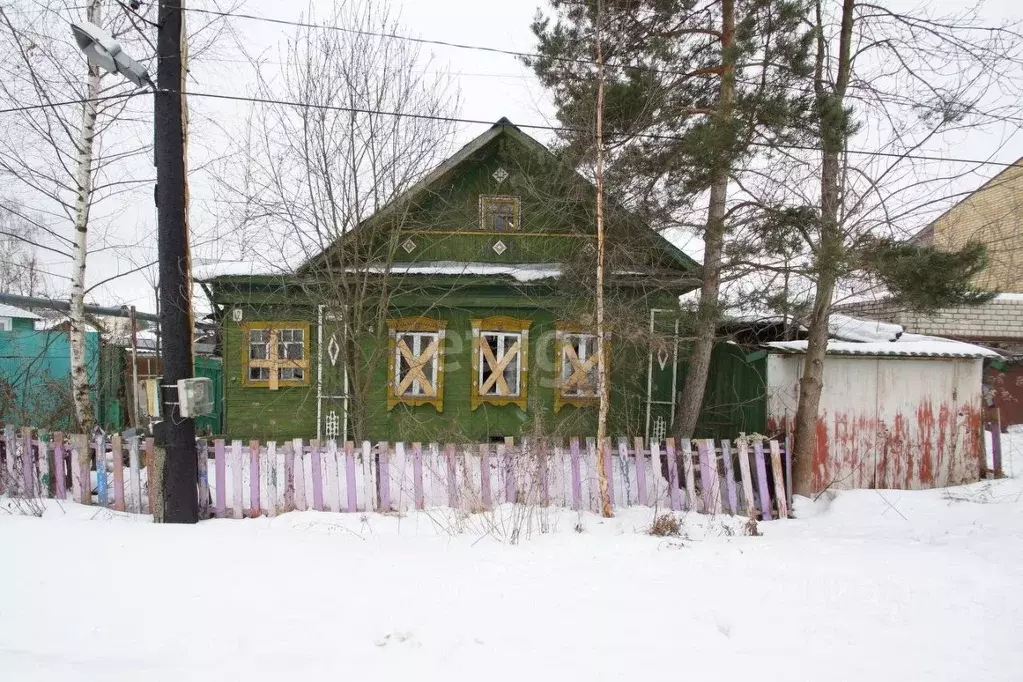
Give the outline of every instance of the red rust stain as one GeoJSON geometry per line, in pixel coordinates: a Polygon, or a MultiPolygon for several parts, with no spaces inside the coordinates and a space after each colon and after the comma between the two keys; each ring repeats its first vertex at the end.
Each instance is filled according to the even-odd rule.
{"type": "Polygon", "coordinates": [[[826,415],[818,418],[816,426],[816,441],[814,450],[813,473],[812,487],[814,492],[822,490],[831,483],[830,476],[830,459],[826,415]]]}
{"type": "Polygon", "coordinates": [[[895,415],[892,432],[894,457],[894,467],[887,481],[889,488],[908,488],[908,481],[912,471],[911,458],[911,442],[908,423],[901,411],[895,415]]]}
{"type": "Polygon", "coordinates": [[[935,485],[938,486],[947,484],[947,478],[943,480],[942,473],[944,465],[953,458],[947,450],[950,446],[954,449],[955,416],[947,404],[943,403],[939,406],[938,419],[937,458],[935,465],[935,485]]]}
{"type": "Polygon", "coordinates": [[[964,477],[965,481],[971,481],[979,478],[981,456],[986,458],[985,445],[985,439],[983,433],[983,416],[981,411],[967,407],[965,411],[965,426],[967,430],[965,436],[966,445],[964,454],[965,458],[964,477]]]}
{"type": "Polygon", "coordinates": [[[917,411],[917,424],[920,436],[919,484],[921,488],[928,488],[933,486],[933,443],[934,421],[933,407],[930,400],[924,399],[919,405],[917,411]]]}

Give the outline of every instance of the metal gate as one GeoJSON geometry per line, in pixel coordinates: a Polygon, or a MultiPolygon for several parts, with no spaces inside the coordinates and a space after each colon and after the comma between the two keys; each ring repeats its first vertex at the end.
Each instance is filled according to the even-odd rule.
{"type": "Polygon", "coordinates": [[[341,314],[321,304],[318,308],[318,330],[317,334],[318,348],[317,383],[317,439],[322,440],[338,440],[346,441],[348,437],[349,380],[345,358],[345,333],[341,314]]]}
{"type": "Polygon", "coordinates": [[[659,441],[664,439],[673,425],[675,416],[679,345],[679,311],[663,309],[650,309],[650,346],[648,362],[648,375],[646,409],[646,438],[659,441]]]}

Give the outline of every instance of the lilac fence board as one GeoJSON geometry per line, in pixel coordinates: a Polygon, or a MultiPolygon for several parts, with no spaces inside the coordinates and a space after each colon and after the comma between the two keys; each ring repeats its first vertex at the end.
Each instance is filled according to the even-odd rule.
{"type": "Polygon", "coordinates": [[[341,508],[340,504],[338,486],[338,473],[337,450],[336,441],[331,440],[326,443],[326,449],[321,452],[326,474],[326,483],[325,490],[326,498],[325,503],[327,509],[332,512],[339,512],[341,508]]]}
{"type": "Polygon", "coordinates": [[[771,439],[770,444],[772,472],[774,477],[775,495],[778,508],[778,514],[781,519],[788,519],[788,509],[780,451],[779,445],[777,441],[771,439]]]}
{"type": "Polygon", "coordinates": [[[580,454],[580,446],[578,437],[571,437],[570,442],[571,472],[572,508],[577,511],[581,510],[581,477],[580,454]]]}
{"type": "MultiPolygon", "coordinates": [[[[643,447],[644,443],[642,436],[634,438],[634,456],[637,487],[637,502],[641,507],[649,504],[647,493],[646,466],[643,447]]],[[[656,471],[652,479],[657,480],[656,471]]]]}
{"type": "Polygon", "coordinates": [[[784,455],[786,490],[786,501],[791,503],[792,497],[792,459],[791,455],[792,451],[792,439],[791,434],[786,433],[784,455]]]}
{"type": "Polygon", "coordinates": [[[95,439],[95,465],[97,477],[97,502],[100,506],[104,506],[108,504],[108,487],[107,476],[106,453],[106,442],[104,436],[100,436],[95,439]]]}
{"type": "Polygon", "coordinates": [[[383,442],[378,445],[378,457],[379,475],[381,483],[379,492],[380,500],[380,510],[386,512],[391,510],[391,499],[389,461],[390,456],[388,443],[383,442]]]}
{"type": "Polygon", "coordinates": [[[249,444],[249,516],[255,518],[261,515],[260,486],[260,443],[256,440],[252,440],[249,444]]]}
{"type": "MultiPolygon", "coordinates": [[[[323,487],[322,460],[319,441],[313,439],[310,444],[310,464],[312,489],[311,493],[312,499],[312,508],[317,511],[324,511],[323,498],[323,487]]],[[[382,460],[386,459],[386,454],[382,452],[382,460]]],[[[386,444],[382,444],[382,448],[386,451],[386,444]]]]}
{"type": "Polygon", "coordinates": [[[727,501],[727,511],[731,514],[739,514],[737,498],[730,442],[727,440],[721,440],[721,450],[724,467],[727,501]]]}
{"type": "Polygon", "coordinates": [[[231,459],[231,465],[233,477],[232,494],[232,507],[234,518],[239,519],[243,518],[243,475],[245,468],[245,464],[243,452],[242,440],[232,440],[231,459]]]}
{"type": "Polygon", "coordinates": [[[35,484],[36,477],[33,462],[33,452],[32,429],[25,426],[22,430],[22,447],[21,466],[22,488],[20,492],[23,497],[32,497],[36,495],[35,484]]]}
{"type": "MultiPolygon", "coordinates": [[[[669,438],[665,440],[668,474],[669,498],[672,510],[681,510],[682,508],[679,496],[679,480],[677,466],[677,460],[675,448],[675,443],[673,438],[669,438]]],[[[651,442],[651,453],[658,447],[656,443],[651,442]]],[[[660,472],[654,471],[655,475],[659,475],[660,472]]],[[[658,463],[661,458],[657,457],[658,463]]]]}
{"type": "Polygon", "coordinates": [[[226,464],[225,441],[221,439],[217,439],[214,443],[215,463],[215,481],[216,485],[215,496],[215,517],[222,518],[226,516],[226,464]]]}
{"type": "Polygon", "coordinates": [[[488,510],[493,508],[493,503],[491,485],[490,446],[484,443],[479,445],[480,458],[481,464],[481,496],[483,508],[488,510]]]}
{"type": "MultiPolygon", "coordinates": [[[[199,481],[198,482],[199,519],[205,519],[209,517],[210,506],[208,472],[208,441],[204,438],[197,441],[197,465],[199,481]]],[[[121,469],[121,467],[115,467],[115,472],[121,469]]]]}
{"type": "Polygon", "coordinates": [[[618,457],[619,467],[622,472],[624,494],[619,498],[624,506],[630,506],[638,504],[638,487],[636,462],[629,456],[628,441],[624,438],[619,438],[618,443],[618,457]]]}
{"type": "Polygon", "coordinates": [[[128,484],[129,496],[129,510],[135,513],[142,513],[143,509],[142,500],[142,496],[140,454],[140,439],[134,438],[129,441],[129,480],[128,484]]]}
{"type": "Polygon", "coordinates": [[[6,479],[13,486],[16,479],[16,467],[15,463],[17,446],[16,445],[16,433],[13,426],[7,425],[4,429],[4,437],[7,475],[6,479]]]}
{"type": "Polygon", "coordinates": [[[292,449],[294,462],[293,469],[294,475],[293,479],[294,491],[294,505],[296,510],[303,511],[307,510],[306,493],[306,476],[305,457],[303,441],[299,438],[292,441],[292,449]]]}
{"type": "Polygon", "coordinates": [[[514,440],[510,437],[506,437],[503,447],[503,460],[505,476],[505,501],[509,503],[516,503],[516,499],[515,454],[514,440]]]}
{"type": "Polygon", "coordinates": [[[66,500],[65,455],[64,434],[60,432],[54,433],[54,469],[55,489],[57,500],[66,500]]]}
{"type": "Polygon", "coordinates": [[[284,507],[285,511],[291,511],[295,509],[295,471],[294,448],[293,442],[286,442],[283,447],[284,463],[284,507]]]}
{"type": "Polygon", "coordinates": [[[345,444],[345,481],[347,508],[350,513],[356,512],[358,508],[357,503],[356,480],[356,465],[353,442],[347,441],[345,444]]]}
{"type": "Polygon", "coordinates": [[[701,464],[701,478],[704,501],[704,512],[717,515],[722,513],[721,500],[715,447],[714,440],[700,440],[697,445],[701,464]]]}
{"type": "Polygon", "coordinates": [[[267,464],[265,477],[267,490],[267,501],[264,506],[268,515],[272,517],[276,515],[280,503],[279,499],[278,472],[280,472],[276,441],[271,441],[267,443],[265,454],[265,460],[267,464]]]}
{"type": "Polygon", "coordinates": [[[372,446],[369,441],[362,442],[361,461],[361,465],[363,484],[363,505],[365,511],[373,511],[376,507],[376,495],[374,481],[374,468],[372,464],[372,446]]]}
{"type": "Polygon", "coordinates": [[[90,467],[90,443],[87,435],[75,435],[75,449],[73,467],[74,472],[77,474],[78,486],[77,490],[79,496],[76,501],[82,504],[91,505],[92,503],[90,467]]]}
{"type": "Polygon", "coordinates": [[[754,443],[754,454],[756,466],[758,487],[760,498],[760,508],[764,520],[772,520],[770,495],[767,480],[767,476],[762,441],[758,439],[754,443]]]}
{"type": "Polygon", "coordinates": [[[116,434],[111,438],[111,443],[113,466],[114,508],[118,511],[125,511],[124,480],[122,437],[116,434]]]}
{"type": "Polygon", "coordinates": [[[682,456],[683,468],[683,473],[685,481],[687,506],[686,509],[695,512],[699,510],[699,505],[696,494],[695,481],[695,469],[692,455],[690,442],[686,440],[680,443],[680,448],[682,456]]]}
{"type": "Polygon", "coordinates": [[[746,515],[752,519],[756,519],[756,506],[753,489],[749,458],[748,445],[747,441],[745,437],[741,437],[738,443],[738,453],[743,494],[746,506],[746,515]]]}

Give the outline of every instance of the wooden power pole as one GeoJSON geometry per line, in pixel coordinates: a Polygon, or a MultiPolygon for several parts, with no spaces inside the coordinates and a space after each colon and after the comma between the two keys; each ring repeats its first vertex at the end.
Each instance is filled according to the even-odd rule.
{"type": "Polygon", "coordinates": [[[170,523],[194,523],[198,522],[197,467],[194,420],[180,417],[176,382],[193,376],[191,284],[187,203],[187,177],[185,153],[187,115],[185,110],[183,48],[185,39],[182,0],[159,0],[157,90],[155,96],[155,152],[157,172],[158,249],[159,253],[159,307],[162,342],[161,352],[162,370],[161,395],[163,420],[156,432],[157,444],[163,448],[162,480],[163,504],[163,521],[170,523]]]}

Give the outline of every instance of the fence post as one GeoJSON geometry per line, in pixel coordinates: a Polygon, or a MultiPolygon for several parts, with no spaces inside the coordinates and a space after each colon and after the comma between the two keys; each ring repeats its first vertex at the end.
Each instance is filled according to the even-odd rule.
{"type": "Polygon", "coordinates": [[[277,514],[278,498],[278,469],[277,446],[276,441],[268,441],[266,448],[266,470],[267,490],[268,498],[266,507],[268,516],[272,517],[277,514]]]}
{"type": "Polygon", "coordinates": [[[114,485],[114,509],[121,512],[125,511],[124,487],[123,454],[122,439],[120,434],[114,434],[111,439],[111,443],[113,459],[113,466],[112,470],[114,485]]]}
{"type": "Polygon", "coordinates": [[[693,512],[699,512],[699,502],[697,498],[695,486],[695,468],[692,455],[691,444],[690,440],[684,440],[679,444],[682,451],[683,472],[685,477],[686,495],[688,504],[687,509],[693,512]]]}
{"type": "MultiPolygon", "coordinates": [[[[999,478],[1004,477],[1002,459],[1001,434],[1000,413],[1000,408],[994,408],[995,420],[990,422],[992,439],[992,456],[993,474],[994,478],[999,478]]],[[[982,455],[986,460],[986,451],[982,455]]]]}
{"type": "Polygon", "coordinates": [[[338,481],[338,472],[337,445],[336,440],[331,439],[326,442],[326,449],[321,451],[321,457],[325,464],[324,468],[326,472],[326,508],[333,512],[340,512],[340,507],[338,481]]]}
{"type": "Polygon", "coordinates": [[[295,510],[295,486],[294,453],[294,445],[292,441],[284,442],[283,452],[284,454],[284,512],[295,510]]]}
{"type": "Polygon", "coordinates": [[[786,431],[785,438],[785,448],[784,453],[786,497],[787,502],[791,505],[792,499],[792,487],[793,483],[792,478],[792,439],[791,434],[786,431]]]}
{"type": "Polygon", "coordinates": [[[362,446],[362,457],[361,464],[363,477],[364,499],[364,512],[370,512],[377,508],[376,489],[374,474],[373,451],[371,441],[363,441],[362,446]]]}
{"type": "Polygon", "coordinates": [[[89,436],[85,434],[76,434],[74,437],[76,448],[76,460],[74,463],[74,470],[78,473],[80,499],[77,501],[84,505],[92,505],[92,490],[90,470],[91,448],[89,436]]]}
{"type": "MultiPolygon", "coordinates": [[[[633,455],[635,464],[637,491],[637,504],[645,507],[648,503],[644,448],[644,439],[641,437],[634,437],[633,455]]],[[[623,444],[627,448],[627,443],[623,438],[623,444]]]]}
{"type": "Polygon", "coordinates": [[[514,439],[509,436],[505,438],[504,449],[504,463],[506,474],[505,488],[506,496],[506,502],[512,503],[516,503],[516,479],[514,447],[514,439]]]}
{"type": "MultiPolygon", "coordinates": [[[[675,511],[681,510],[681,504],[679,498],[679,483],[675,442],[674,438],[664,438],[667,462],[669,490],[669,497],[671,509],[675,511]]],[[[659,449],[659,445],[656,441],[651,440],[650,446],[652,454],[655,448],[659,449]]],[[[658,453],[658,461],[661,459],[658,453]]]]}

